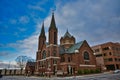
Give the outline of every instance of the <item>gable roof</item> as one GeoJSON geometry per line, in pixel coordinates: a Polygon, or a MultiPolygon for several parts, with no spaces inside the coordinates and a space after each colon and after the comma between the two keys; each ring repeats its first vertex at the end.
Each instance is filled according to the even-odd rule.
{"type": "Polygon", "coordinates": [[[60,53],[60,54],[64,54],[65,53],[70,54],[75,52],[75,50],[77,50],[81,47],[84,42],[85,41],[81,41],[77,43],[70,47],[71,48],[66,49],[62,46],[59,47],[60,53]]]}
{"type": "Polygon", "coordinates": [[[67,51],[69,53],[74,53],[76,49],[77,50],[80,48],[84,41],[80,41],[82,42],[79,42],[70,47],[67,51]]]}

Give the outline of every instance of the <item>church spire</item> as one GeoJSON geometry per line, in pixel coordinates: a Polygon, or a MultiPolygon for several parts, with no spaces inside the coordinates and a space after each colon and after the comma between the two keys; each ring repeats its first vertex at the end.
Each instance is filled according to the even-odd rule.
{"type": "Polygon", "coordinates": [[[51,23],[49,29],[49,30],[54,29],[56,29],[57,31],[55,20],[54,16],[54,12],[53,10],[52,15],[51,23]]]}
{"type": "Polygon", "coordinates": [[[44,27],[44,22],[43,22],[40,35],[39,38],[38,42],[39,40],[38,49],[38,50],[42,50],[43,46],[45,45],[46,39],[44,27]]]}
{"type": "Polygon", "coordinates": [[[49,44],[57,44],[57,38],[58,40],[57,36],[58,38],[57,32],[58,34],[58,31],[56,27],[54,15],[54,11],[52,14],[52,16],[51,23],[49,29],[49,44]]]}
{"type": "Polygon", "coordinates": [[[43,21],[41,32],[40,36],[43,37],[45,37],[45,32],[44,27],[44,23],[43,21]]]}

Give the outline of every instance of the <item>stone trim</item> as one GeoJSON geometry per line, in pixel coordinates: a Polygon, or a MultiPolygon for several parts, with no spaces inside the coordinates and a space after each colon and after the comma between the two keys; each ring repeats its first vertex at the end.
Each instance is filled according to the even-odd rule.
{"type": "Polygon", "coordinates": [[[57,57],[51,56],[49,57],[44,58],[46,59],[37,60],[37,62],[40,61],[45,61],[45,60],[53,58],[54,59],[60,59],[60,57],[57,57]]]}
{"type": "Polygon", "coordinates": [[[80,67],[96,67],[96,65],[88,65],[80,64],[80,67]]]}
{"type": "Polygon", "coordinates": [[[58,47],[58,45],[54,44],[50,44],[45,47],[56,46],[58,47]]]}

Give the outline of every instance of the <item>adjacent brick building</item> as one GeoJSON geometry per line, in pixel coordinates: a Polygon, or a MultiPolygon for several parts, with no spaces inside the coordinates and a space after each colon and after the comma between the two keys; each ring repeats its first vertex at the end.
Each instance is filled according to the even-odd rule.
{"type": "Polygon", "coordinates": [[[94,54],[93,56],[93,51],[90,47],[86,40],[76,43],[75,37],[71,35],[68,31],[68,29],[66,32],[60,40],[60,45],[58,45],[58,28],[56,26],[55,21],[54,14],[53,12],[51,22],[48,32],[49,30],[49,35],[48,42],[46,42],[46,39],[44,27],[44,23],[43,23],[41,31],[39,38],[38,46],[38,50],[36,54],[36,61],[35,72],[36,74],[47,75],[49,74],[54,75],[63,73],[63,74],[67,75],[71,75],[77,73],[78,69],[96,69],[96,62],[94,54]]]}
{"type": "Polygon", "coordinates": [[[94,46],[92,48],[96,57],[96,61],[97,65],[101,67],[102,70],[111,70],[120,69],[120,43],[107,42],[107,43],[102,44],[94,46]]]}

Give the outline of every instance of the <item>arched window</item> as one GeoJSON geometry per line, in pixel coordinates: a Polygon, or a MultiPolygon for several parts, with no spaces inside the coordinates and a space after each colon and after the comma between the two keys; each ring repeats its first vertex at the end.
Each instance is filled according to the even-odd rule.
{"type": "Polygon", "coordinates": [[[89,53],[85,51],[84,54],[84,60],[89,60],[89,53]]]}
{"type": "Polygon", "coordinates": [[[46,51],[44,50],[42,54],[42,59],[46,58],[46,51]]]}
{"type": "Polygon", "coordinates": [[[54,49],[53,54],[53,56],[56,56],[56,51],[54,49]]]}
{"type": "Polygon", "coordinates": [[[68,62],[72,61],[71,60],[69,56],[68,58],[68,62]]]}

